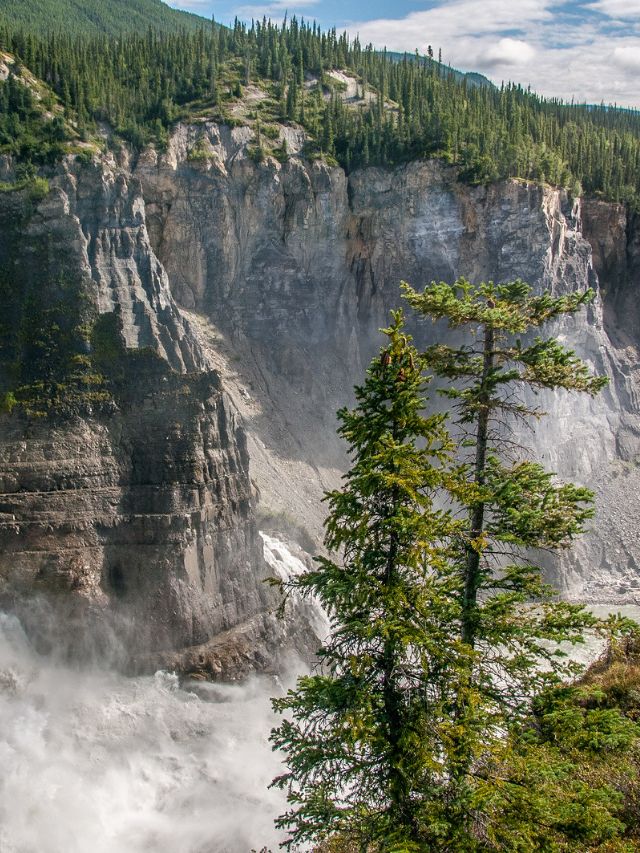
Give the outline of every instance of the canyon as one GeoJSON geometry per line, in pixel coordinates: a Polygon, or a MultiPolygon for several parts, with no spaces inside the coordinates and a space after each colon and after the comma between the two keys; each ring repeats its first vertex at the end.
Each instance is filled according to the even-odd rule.
{"type": "MultiPolygon", "coordinates": [[[[51,419],[6,412],[0,417],[0,608],[16,612],[42,647],[59,645],[101,657],[109,650],[123,666],[142,672],[165,666],[205,678],[240,678],[253,671],[274,672],[291,649],[308,660],[316,642],[313,613],[300,602],[278,618],[279,595],[263,582],[272,572],[259,531],[285,539],[303,562],[321,548],[324,491],[337,485],[348,461],[335,431],[337,409],[352,400],[352,389],[381,343],[379,331],[401,300],[401,279],[418,288],[432,280],[522,280],[557,294],[594,287],[597,297],[589,308],[552,329],[610,383],[597,399],[541,394],[536,402],[549,414],[518,438],[553,471],[595,489],[598,512],[589,533],[546,569],[562,595],[583,602],[634,603],[640,595],[640,551],[634,529],[640,509],[640,425],[637,390],[640,313],[635,290],[640,278],[640,224],[624,205],[570,197],[564,190],[513,180],[475,188],[458,182],[455,169],[437,160],[417,161],[394,169],[366,168],[352,173],[302,155],[303,132],[281,127],[289,154],[285,162],[254,157],[252,129],[205,122],[177,125],[166,149],[66,159],[51,172],[47,196],[34,202],[21,190],[0,196],[0,267],[56,293],[53,281],[75,280],[98,318],[116,318],[117,342],[129,356],[112,403],[51,419]]],[[[419,346],[443,333],[408,317],[419,346]]],[[[0,172],[10,180],[12,164],[4,160],[0,172]]]]}

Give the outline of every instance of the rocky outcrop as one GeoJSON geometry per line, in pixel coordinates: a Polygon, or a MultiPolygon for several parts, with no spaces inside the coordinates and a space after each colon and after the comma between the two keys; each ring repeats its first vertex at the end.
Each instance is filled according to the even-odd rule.
{"type": "Polygon", "coordinates": [[[637,213],[631,212],[623,205],[596,200],[585,200],[582,204],[584,234],[593,250],[593,262],[604,292],[604,319],[608,334],[618,348],[637,347],[640,339],[640,307],[637,297],[638,283],[640,279],[640,219],[637,213]]]}

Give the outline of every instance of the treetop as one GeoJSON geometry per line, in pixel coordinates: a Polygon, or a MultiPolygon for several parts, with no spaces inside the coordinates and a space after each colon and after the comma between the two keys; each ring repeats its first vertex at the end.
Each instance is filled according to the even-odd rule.
{"type": "Polygon", "coordinates": [[[594,299],[596,293],[591,289],[554,297],[548,290],[537,296],[530,285],[520,279],[508,283],[496,284],[492,281],[473,284],[462,276],[452,284],[434,281],[420,293],[405,282],[400,283],[405,297],[413,308],[435,320],[446,319],[452,329],[471,323],[480,323],[512,334],[523,333],[533,327],[537,327],[564,314],[572,314],[594,299]]]}

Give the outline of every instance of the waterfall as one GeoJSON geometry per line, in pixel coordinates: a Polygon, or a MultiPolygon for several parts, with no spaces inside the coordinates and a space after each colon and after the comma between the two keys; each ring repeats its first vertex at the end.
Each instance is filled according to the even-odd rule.
{"type": "MultiPolygon", "coordinates": [[[[16,616],[0,613],[0,853],[180,853],[248,853],[252,849],[276,849],[283,836],[275,831],[272,820],[286,809],[284,793],[267,787],[283,766],[267,740],[276,719],[268,699],[283,692],[278,680],[254,678],[242,685],[180,684],[177,675],[159,671],[153,676],[131,678],[107,669],[73,667],[35,651],[16,616]]],[[[263,533],[265,559],[276,575],[286,581],[306,568],[284,543],[263,533]]],[[[303,609],[319,637],[327,636],[328,620],[316,601],[297,599],[294,605],[303,609]]]]}
{"type": "MultiPolygon", "coordinates": [[[[293,554],[288,546],[279,540],[263,532],[259,532],[264,544],[264,557],[266,562],[272,570],[277,578],[286,582],[303,573],[307,568],[303,562],[293,554]]],[[[299,592],[294,592],[292,596],[294,607],[303,610],[309,624],[320,641],[324,640],[330,633],[330,621],[326,612],[315,596],[303,597],[299,592]]]]}

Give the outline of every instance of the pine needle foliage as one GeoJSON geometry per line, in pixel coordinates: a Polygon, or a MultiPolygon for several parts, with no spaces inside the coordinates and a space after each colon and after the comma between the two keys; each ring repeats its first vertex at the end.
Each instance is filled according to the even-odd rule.
{"type": "MultiPolygon", "coordinates": [[[[341,433],[349,445],[353,462],[342,489],[329,494],[326,545],[335,558],[319,558],[317,568],[294,580],[291,586],[317,596],[332,618],[332,632],[319,651],[320,667],[274,705],[285,717],[272,734],[273,745],[284,752],[288,769],[273,783],[287,791],[290,809],[277,823],[290,831],[285,847],[311,841],[375,851],[563,850],[577,847],[496,846],[496,839],[511,837],[497,819],[507,764],[523,760],[517,746],[531,719],[533,699],[559,687],[578,672],[566,649],[585,640],[585,631],[605,628],[582,607],[559,601],[530,557],[532,550],[567,548],[594,515],[590,490],[561,481],[503,439],[511,422],[541,416],[527,402],[538,387],[597,394],[605,382],[553,338],[532,337],[544,324],[579,310],[594,297],[590,292],[560,297],[533,294],[524,282],[471,284],[461,279],[453,285],[434,283],[420,294],[404,284],[406,299],[421,314],[463,332],[463,345],[436,344],[419,355],[404,330],[402,315],[395,313],[386,346],[371,365],[353,411],[340,411],[341,433]],[[436,375],[451,406],[449,414],[427,414],[428,375],[436,375]]],[[[591,835],[605,837],[619,831],[615,797],[607,808],[604,788],[590,799],[577,782],[562,801],[566,812],[588,802],[599,803],[591,835]]],[[[539,775],[519,769],[512,775],[532,783],[539,775]]],[[[554,810],[549,784],[540,809],[554,810]]],[[[562,819],[556,819],[553,838],[562,837],[562,819]]]]}
{"type": "Polygon", "coordinates": [[[502,760],[485,769],[484,776],[491,781],[486,809],[485,848],[489,850],[516,850],[522,852],[561,851],[613,853],[633,853],[640,842],[640,704],[638,656],[640,637],[636,626],[622,628],[622,636],[611,643],[605,654],[579,681],[546,691],[535,699],[531,716],[523,727],[513,733],[505,744],[502,760]]]}

